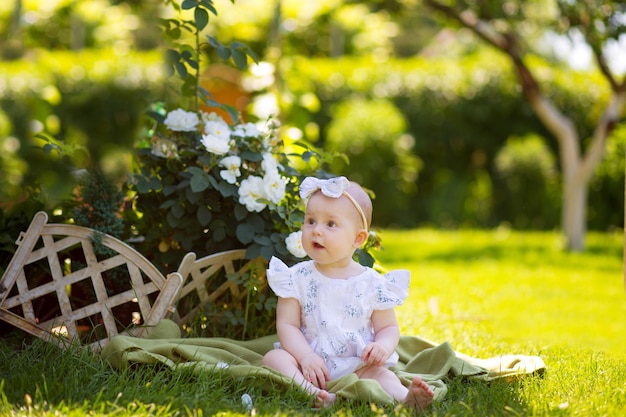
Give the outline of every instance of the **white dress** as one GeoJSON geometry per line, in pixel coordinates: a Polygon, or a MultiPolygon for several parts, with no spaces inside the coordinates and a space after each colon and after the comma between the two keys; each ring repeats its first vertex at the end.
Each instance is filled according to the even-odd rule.
{"type": "MultiPolygon", "coordinates": [[[[314,351],[323,358],[333,379],[352,373],[364,365],[360,359],[363,349],[375,339],[371,318],[373,311],[390,309],[402,304],[407,297],[410,277],[409,271],[403,270],[391,271],[383,276],[371,268],[367,268],[359,275],[345,279],[329,278],[319,272],[312,261],[304,261],[290,267],[274,256],[270,261],[267,273],[268,283],[277,296],[284,298],[296,298],[301,306],[301,330],[314,351]]],[[[395,351],[384,365],[388,367],[395,365],[398,360],[398,355],[395,351]]]]}

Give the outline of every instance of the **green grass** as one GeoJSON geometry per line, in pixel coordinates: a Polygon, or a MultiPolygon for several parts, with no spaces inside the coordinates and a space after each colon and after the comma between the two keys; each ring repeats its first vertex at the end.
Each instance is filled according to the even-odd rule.
{"type": "MultiPolygon", "coordinates": [[[[417,335],[439,342],[449,341],[456,350],[472,356],[488,357],[511,353],[541,355],[547,366],[546,374],[511,383],[450,381],[450,390],[443,402],[433,405],[424,415],[436,416],[623,416],[626,409],[626,299],[622,270],[623,238],[621,234],[588,234],[586,253],[563,253],[558,235],[554,233],[523,233],[506,231],[386,231],[382,233],[385,249],[378,257],[387,269],[406,268],[412,272],[411,292],[408,301],[397,310],[403,333],[417,335]]],[[[119,372],[111,369],[95,355],[81,351],[62,352],[48,344],[27,338],[21,332],[12,332],[0,339],[0,416],[8,415],[205,416],[250,416],[241,403],[241,394],[247,393],[253,396],[256,416],[410,416],[407,410],[386,406],[340,402],[328,410],[312,411],[307,397],[297,390],[266,395],[263,387],[249,380],[233,380],[219,374],[201,374],[144,366],[119,372]]]]}

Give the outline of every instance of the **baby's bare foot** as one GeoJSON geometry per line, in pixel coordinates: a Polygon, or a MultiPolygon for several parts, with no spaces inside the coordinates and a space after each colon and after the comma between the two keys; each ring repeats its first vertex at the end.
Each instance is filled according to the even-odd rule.
{"type": "Polygon", "coordinates": [[[329,406],[335,403],[336,399],[336,395],[325,390],[320,390],[317,394],[317,396],[314,401],[314,404],[316,408],[321,408],[329,406]]]}
{"type": "Polygon", "coordinates": [[[430,388],[420,377],[416,376],[413,380],[406,398],[405,397],[404,403],[413,407],[419,412],[423,411],[426,408],[432,403],[434,397],[434,393],[430,388]]]}

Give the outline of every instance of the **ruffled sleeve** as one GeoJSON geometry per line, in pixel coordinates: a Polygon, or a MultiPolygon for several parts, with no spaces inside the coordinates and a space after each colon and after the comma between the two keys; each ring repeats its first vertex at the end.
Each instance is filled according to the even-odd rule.
{"type": "Polygon", "coordinates": [[[410,272],[407,270],[394,270],[386,274],[380,279],[380,283],[376,287],[376,297],[374,303],[374,310],[383,310],[393,308],[402,304],[403,304],[408,295],[408,291],[410,279],[410,272]]]}
{"type": "Polygon", "coordinates": [[[297,292],[294,283],[292,272],[288,266],[283,261],[273,256],[270,260],[268,268],[266,272],[268,284],[277,296],[284,298],[297,298],[297,292]]]}

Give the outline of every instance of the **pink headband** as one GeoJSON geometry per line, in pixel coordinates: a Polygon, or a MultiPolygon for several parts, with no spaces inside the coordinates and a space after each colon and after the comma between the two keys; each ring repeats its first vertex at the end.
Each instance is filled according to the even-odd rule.
{"type": "Polygon", "coordinates": [[[308,199],[313,193],[319,190],[327,197],[338,198],[343,195],[349,199],[359,213],[365,229],[368,230],[367,220],[364,211],[358,203],[346,190],[351,185],[347,178],[342,176],[329,179],[326,180],[313,177],[308,177],[304,179],[300,186],[300,197],[304,200],[308,199]]]}

